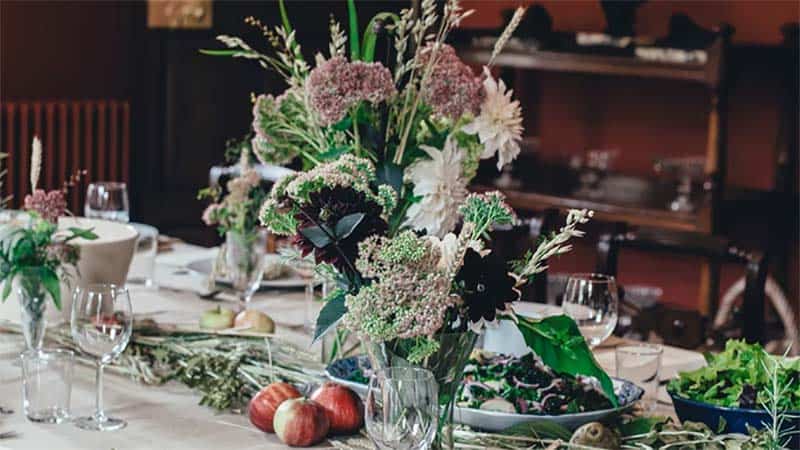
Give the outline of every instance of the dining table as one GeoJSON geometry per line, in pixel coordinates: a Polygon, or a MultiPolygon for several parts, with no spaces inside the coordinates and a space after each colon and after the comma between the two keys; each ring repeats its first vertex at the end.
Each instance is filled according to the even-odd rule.
{"type": "MultiPolygon", "coordinates": [[[[209,450],[228,449],[247,450],[288,448],[273,434],[263,433],[251,425],[246,414],[240,411],[220,412],[198,404],[201,396],[182,384],[171,382],[159,386],[145,385],[119,374],[107,372],[104,383],[104,404],[107,414],[127,420],[127,426],[123,430],[104,432],[85,431],[76,427],[68,421],[60,424],[40,424],[26,420],[22,406],[22,378],[19,357],[24,345],[21,335],[14,333],[0,333],[0,436],[8,432],[12,437],[0,439],[0,449],[31,450],[101,450],[176,449],[209,450]]],[[[215,257],[217,249],[176,242],[155,257],[155,287],[129,286],[132,305],[136,317],[151,317],[158,322],[178,324],[196,324],[201,313],[222,303],[235,309],[237,298],[225,295],[209,298],[207,276],[187,268],[192,262],[215,257]]],[[[304,291],[268,290],[257,292],[249,306],[267,312],[276,322],[276,334],[293,344],[321,354],[320,343],[312,345],[309,326],[322,302],[309,301],[304,291]]],[[[93,413],[95,397],[95,371],[92,365],[76,363],[73,374],[71,411],[74,417],[93,413]]],[[[703,356],[697,352],[665,346],[660,378],[667,381],[679,371],[693,369],[703,364],[703,356]]],[[[609,373],[614,374],[614,346],[607,343],[594,350],[597,360],[609,373]]],[[[19,322],[19,305],[13,296],[0,306],[0,321],[19,322]]],[[[657,407],[660,414],[674,415],[668,398],[662,393],[657,407]]],[[[333,448],[337,443],[322,441],[316,448],[333,448]]],[[[57,318],[50,321],[54,326],[57,318]]]]}

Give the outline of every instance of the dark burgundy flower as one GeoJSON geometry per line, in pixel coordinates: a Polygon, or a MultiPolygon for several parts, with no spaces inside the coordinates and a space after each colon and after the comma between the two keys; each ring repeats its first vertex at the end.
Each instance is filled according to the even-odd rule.
{"type": "Polygon", "coordinates": [[[312,242],[301,233],[297,233],[293,238],[293,243],[300,248],[304,256],[313,252],[317,263],[328,262],[340,270],[350,270],[345,258],[353,264],[358,255],[358,243],[373,235],[384,235],[388,229],[388,224],[381,218],[382,206],[367,197],[364,193],[349,187],[325,187],[309,194],[309,200],[294,217],[298,222],[298,230],[323,224],[330,230],[334,230],[339,220],[348,215],[359,213],[365,214],[364,218],[356,227],[351,234],[338,243],[338,248],[332,243],[322,248],[316,248],[312,242]]]}
{"type": "Polygon", "coordinates": [[[492,323],[497,317],[498,311],[507,311],[511,302],[518,301],[520,294],[515,288],[516,280],[508,274],[508,269],[502,258],[491,253],[483,257],[476,251],[468,249],[464,258],[464,263],[456,277],[456,281],[462,290],[461,295],[464,301],[469,320],[473,323],[480,323],[482,319],[492,323]]]}

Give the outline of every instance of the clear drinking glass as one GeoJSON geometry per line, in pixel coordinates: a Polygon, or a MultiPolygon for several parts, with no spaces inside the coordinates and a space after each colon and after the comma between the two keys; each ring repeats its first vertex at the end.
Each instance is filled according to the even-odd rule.
{"type": "Polygon", "coordinates": [[[653,408],[657,401],[659,385],[659,374],[662,362],[663,347],[655,344],[638,343],[636,344],[620,346],[616,348],[616,376],[634,383],[645,389],[642,404],[646,411],[653,408]]]}
{"type": "Polygon", "coordinates": [[[122,419],[107,417],[103,409],[103,368],[124,350],[128,343],[132,330],[132,308],[128,291],[124,288],[109,284],[97,284],[76,288],[71,313],[71,329],[73,338],[82,350],[97,357],[97,377],[96,412],[91,416],[77,418],[74,422],[80,428],[90,430],[117,430],[126,426],[126,422],[122,419]]]}
{"type": "Polygon", "coordinates": [[[128,273],[127,283],[130,284],[142,285],[146,287],[155,287],[154,270],[158,244],[158,230],[150,225],[135,223],[130,224],[137,230],[138,234],[137,242],[128,273]]]}
{"type": "Polygon", "coordinates": [[[74,353],[68,350],[58,349],[36,349],[26,351],[20,355],[23,376],[22,380],[23,390],[23,409],[27,418],[33,422],[46,423],[60,423],[69,418],[70,403],[74,358],[74,353]]]}
{"type": "Polygon", "coordinates": [[[87,189],[87,193],[84,208],[84,216],[90,218],[97,218],[121,222],[129,222],[129,201],[126,183],[122,182],[96,182],[90,184],[87,189]]]}
{"type": "Polygon", "coordinates": [[[408,450],[429,448],[437,431],[439,411],[438,400],[438,387],[432,372],[422,368],[404,367],[394,367],[378,371],[371,377],[365,403],[365,424],[368,435],[379,449],[397,449],[408,450]]]}
{"type": "Polygon", "coordinates": [[[266,263],[267,230],[263,230],[242,233],[230,230],[226,234],[224,256],[226,276],[240,300],[246,305],[260,286],[266,263]]]}
{"type": "Polygon", "coordinates": [[[600,274],[574,274],[568,279],[563,298],[562,309],[565,314],[575,320],[581,332],[591,347],[597,346],[610,336],[616,326],[618,317],[618,291],[614,277],[600,274]]]}

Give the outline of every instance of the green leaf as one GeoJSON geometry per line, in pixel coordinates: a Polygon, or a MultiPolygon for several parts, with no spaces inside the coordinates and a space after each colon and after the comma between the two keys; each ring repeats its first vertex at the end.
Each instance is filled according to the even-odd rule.
{"type": "Polygon", "coordinates": [[[292,33],[292,27],[288,17],[287,11],[285,5],[284,0],[279,0],[279,9],[282,23],[284,28],[288,33],[292,33]]]}
{"type": "Polygon", "coordinates": [[[363,213],[353,213],[345,216],[337,222],[335,229],[335,235],[337,240],[342,240],[350,236],[359,224],[363,221],[365,214],[363,213]]]}
{"type": "Polygon", "coordinates": [[[604,392],[614,407],[618,406],[618,402],[611,379],[598,364],[574,320],[565,315],[557,315],[538,320],[525,317],[518,317],[518,327],[524,338],[526,343],[543,361],[547,365],[557,372],[573,375],[591,376],[597,378],[604,392]]]}
{"type": "Polygon", "coordinates": [[[394,24],[399,20],[399,15],[389,12],[383,12],[377,14],[371,19],[366,28],[363,35],[363,41],[361,51],[362,60],[366,62],[372,62],[374,59],[375,48],[378,35],[378,31],[384,27],[383,23],[388,20],[391,19],[394,24]],[[381,26],[377,26],[380,22],[381,26]]]}
{"type": "Polygon", "coordinates": [[[316,324],[315,332],[312,344],[326,334],[335,327],[347,311],[345,304],[345,290],[338,290],[326,303],[319,313],[316,324]]]}
{"type": "Polygon", "coordinates": [[[309,239],[316,248],[323,248],[332,243],[331,237],[333,233],[318,226],[310,226],[299,230],[300,234],[309,239]]]}
{"type": "Polygon", "coordinates": [[[359,41],[358,24],[357,13],[355,4],[355,0],[347,0],[348,15],[349,23],[349,39],[351,55],[351,61],[358,61],[360,57],[359,41]]]}
{"type": "Polygon", "coordinates": [[[385,161],[376,167],[376,176],[379,184],[387,184],[392,187],[395,191],[399,193],[402,191],[403,183],[403,168],[396,164],[390,161],[385,161]]]}
{"type": "Polygon", "coordinates": [[[202,54],[212,56],[232,56],[236,54],[246,53],[248,52],[238,49],[224,49],[220,50],[208,49],[201,49],[198,51],[202,54]]]}
{"type": "Polygon", "coordinates": [[[98,238],[98,235],[93,232],[93,229],[83,229],[75,227],[71,227],[67,229],[76,237],[82,238],[88,240],[94,240],[98,238]]]}
{"type": "Polygon", "coordinates": [[[60,311],[61,307],[60,286],[57,274],[51,269],[47,267],[40,267],[39,270],[42,283],[52,298],[57,309],[60,311]]]}
{"type": "Polygon", "coordinates": [[[623,438],[624,437],[633,436],[645,434],[656,429],[661,425],[666,423],[671,419],[661,416],[655,416],[647,417],[641,416],[643,417],[637,417],[629,421],[621,423],[619,426],[619,430],[623,438]]]}
{"type": "Polygon", "coordinates": [[[351,148],[350,146],[341,146],[339,147],[335,147],[323,153],[319,154],[316,158],[321,161],[331,161],[336,159],[340,156],[346,153],[350,152],[351,148]]]}
{"type": "Polygon", "coordinates": [[[13,271],[11,275],[6,279],[4,287],[2,293],[2,301],[5,302],[5,301],[9,296],[11,292],[12,288],[13,275],[13,271]]]}
{"type": "Polygon", "coordinates": [[[532,436],[541,439],[559,439],[566,442],[570,440],[572,433],[565,427],[554,422],[541,420],[535,420],[528,422],[520,423],[503,430],[503,434],[531,437],[532,436]]]}

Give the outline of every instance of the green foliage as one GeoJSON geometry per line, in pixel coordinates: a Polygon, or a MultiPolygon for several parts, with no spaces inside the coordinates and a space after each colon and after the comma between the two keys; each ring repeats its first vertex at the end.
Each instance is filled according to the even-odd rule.
{"type": "Polygon", "coordinates": [[[18,278],[21,287],[29,296],[36,297],[45,295],[51,298],[59,310],[61,306],[59,279],[58,273],[63,264],[73,265],[78,261],[78,250],[68,242],[78,238],[89,240],[97,239],[97,235],[90,230],[73,227],[69,228],[66,233],[58,233],[56,224],[46,221],[34,213],[29,213],[31,217],[30,226],[21,228],[5,224],[0,235],[0,283],[4,283],[1,300],[5,301],[11,293],[13,281],[18,278]]]}
{"type": "Polygon", "coordinates": [[[515,425],[503,430],[503,434],[515,436],[520,436],[535,437],[541,439],[559,439],[563,441],[568,442],[572,434],[568,429],[552,421],[538,420],[529,421],[515,425]]]}
{"type": "Polygon", "coordinates": [[[337,289],[334,293],[329,296],[324,305],[317,318],[316,326],[313,341],[315,342],[335,327],[340,321],[342,317],[347,311],[345,304],[345,298],[346,292],[341,289],[337,289]]]}
{"type": "Polygon", "coordinates": [[[558,373],[566,373],[574,376],[578,375],[595,377],[599,381],[603,391],[614,406],[618,406],[618,402],[611,379],[599,365],[574,320],[565,315],[557,315],[538,320],[525,317],[518,317],[518,327],[524,338],[527,345],[541,358],[544,363],[558,373]]]}
{"type": "Polygon", "coordinates": [[[347,0],[348,17],[349,27],[349,38],[351,57],[352,62],[360,59],[360,51],[358,27],[358,21],[355,0],[347,0]]]}
{"type": "Polygon", "coordinates": [[[793,360],[778,358],[771,358],[759,344],[749,344],[740,340],[729,340],[724,351],[716,355],[706,354],[707,366],[693,371],[680,373],[678,378],[671,381],[668,387],[669,391],[681,397],[725,407],[741,407],[758,410],[768,399],[767,395],[770,382],[770,371],[777,363],[776,374],[780,386],[785,386],[785,392],[778,401],[778,409],[786,411],[800,411],[800,359],[793,360]]]}

